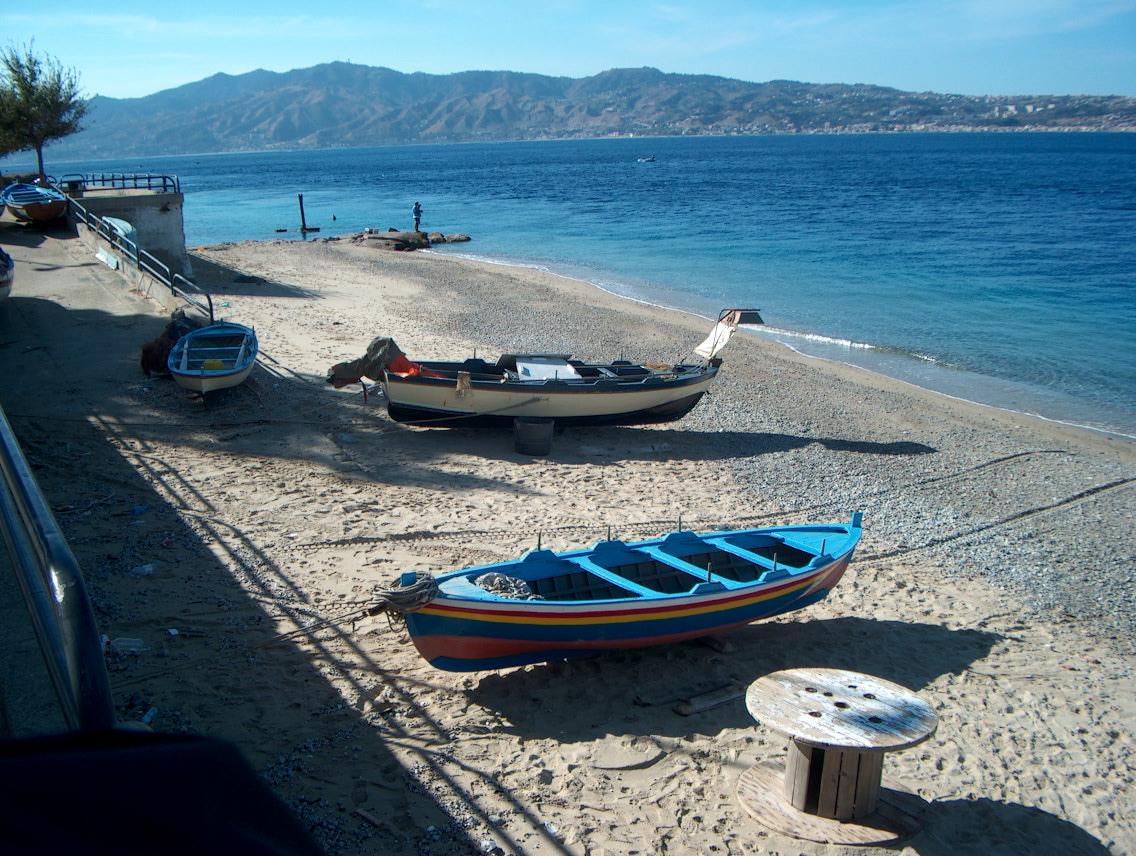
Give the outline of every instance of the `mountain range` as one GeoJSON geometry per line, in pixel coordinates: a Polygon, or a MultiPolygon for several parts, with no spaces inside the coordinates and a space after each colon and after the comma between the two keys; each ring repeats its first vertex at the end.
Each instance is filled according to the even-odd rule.
{"type": "Polygon", "coordinates": [[[347,147],[423,142],[428,143],[625,136],[723,135],[742,134],[993,130],[1136,130],[1136,98],[1117,96],[973,96],[911,92],[865,84],[817,84],[780,80],[758,83],[707,75],[670,74],[653,68],[613,69],[583,79],[504,71],[471,71],[442,75],[399,72],[386,68],[336,62],[280,73],[259,70],[236,76],[222,74],[140,98],[120,99],[98,96],[91,98],[83,131],[50,147],[54,158],[106,158],[251,150],[347,147]]]}

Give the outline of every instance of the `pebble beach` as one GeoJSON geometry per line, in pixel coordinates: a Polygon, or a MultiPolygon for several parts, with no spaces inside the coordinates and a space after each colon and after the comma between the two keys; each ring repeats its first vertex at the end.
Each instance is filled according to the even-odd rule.
{"type": "Polygon", "coordinates": [[[374,336],[392,336],[412,360],[534,351],[673,363],[707,335],[713,320],[622,299],[570,278],[432,253],[377,250],[362,236],[310,241],[255,241],[190,248],[195,280],[212,294],[219,315],[257,329],[261,360],[249,381],[202,406],[167,379],[144,377],[137,352],[168,320],[145,278],[92,265],[89,241],[64,233],[33,244],[5,219],[0,241],[24,268],[0,319],[11,365],[0,385],[3,404],[87,577],[100,624],[109,636],[143,640],[143,652],[110,658],[111,684],[122,719],[150,717],[155,731],[204,733],[233,741],[329,853],[814,854],[884,852],[801,841],[763,828],[740,809],[735,792],[741,771],[784,754],[784,739],[754,722],[743,705],[744,687],[770,671],[802,666],[852,669],[904,685],[931,704],[940,720],[931,740],[886,758],[886,776],[927,801],[922,832],[888,853],[1136,853],[1131,797],[1136,761],[1130,723],[1136,721],[1134,548],[1113,543],[1135,522],[1136,445],[1129,439],[951,399],[844,364],[811,359],[752,336],[735,335],[711,393],[682,421],[659,426],[564,429],[546,458],[518,455],[509,430],[409,428],[388,420],[379,389],[332,388],[323,381],[331,365],[361,356],[374,336]],[[408,570],[436,572],[514,557],[537,544],[564,550],[607,536],[640,539],[683,527],[702,529],[845,520],[863,510],[865,537],[843,582],[823,603],[707,641],[488,673],[437,672],[420,658],[397,623],[365,614],[373,590],[408,570]],[[682,703],[711,694],[728,700],[684,716],[682,703]],[[66,378],[59,395],[42,394],[57,377],[66,378]],[[24,349],[40,335],[49,355],[24,349]]]}

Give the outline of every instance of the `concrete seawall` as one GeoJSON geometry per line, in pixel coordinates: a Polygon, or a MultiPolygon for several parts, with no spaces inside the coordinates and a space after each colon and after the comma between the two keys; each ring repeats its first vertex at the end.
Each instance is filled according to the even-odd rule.
{"type": "Polygon", "coordinates": [[[139,189],[88,190],[69,194],[89,212],[100,217],[115,217],[131,223],[136,228],[138,247],[169,266],[171,271],[192,279],[192,266],[186,251],[183,212],[184,195],[179,192],[161,192],[139,189]]]}

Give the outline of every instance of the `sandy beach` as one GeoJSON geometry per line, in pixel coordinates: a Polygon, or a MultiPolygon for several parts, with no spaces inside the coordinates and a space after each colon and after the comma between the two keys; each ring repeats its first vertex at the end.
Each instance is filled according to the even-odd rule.
{"type": "Polygon", "coordinates": [[[798,665],[852,669],[902,684],[930,702],[940,721],[931,740],[886,758],[886,776],[927,800],[923,831],[889,853],[1136,853],[1136,816],[1133,812],[1136,620],[1133,547],[1111,544],[1136,523],[1136,445],[1133,441],[949,399],[848,366],[809,359],[749,336],[734,337],[713,390],[683,421],[655,427],[567,428],[544,459],[517,455],[509,430],[417,428],[391,423],[378,390],[332,389],[323,379],[332,364],[360,356],[374,336],[391,335],[411,358],[441,359],[539,349],[590,358],[676,361],[708,333],[711,321],[623,300],[578,281],[430,253],[378,251],[362,240],[268,241],[190,248],[196,281],[212,294],[220,316],[256,327],[262,359],[249,381],[202,406],[168,380],[143,376],[138,351],[168,320],[144,277],[97,264],[91,245],[70,232],[34,233],[3,219],[0,240],[20,266],[15,289],[0,311],[1,402],[87,577],[104,634],[144,641],[144,652],[107,661],[120,718],[136,721],[151,711],[155,731],[203,733],[233,741],[330,854],[501,852],[571,854],[873,853],[882,850],[821,845],[770,832],[744,814],[734,793],[740,773],[756,762],[783,757],[784,740],[749,717],[741,693],[758,676],[798,665]],[[431,669],[386,616],[365,616],[373,588],[408,570],[436,572],[513,557],[534,546],[583,547],[607,535],[639,539],[684,526],[697,529],[843,520],[862,509],[866,533],[848,575],[824,603],[703,642],[495,672],[456,674],[431,669]],[[741,688],[730,702],[686,717],[678,702],[727,687],[741,688]]]}

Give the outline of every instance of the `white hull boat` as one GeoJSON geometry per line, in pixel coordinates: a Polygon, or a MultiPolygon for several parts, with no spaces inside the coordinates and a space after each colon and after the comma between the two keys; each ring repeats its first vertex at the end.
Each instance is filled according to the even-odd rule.
{"type": "Polygon", "coordinates": [[[475,357],[459,362],[435,361],[410,361],[390,337],[376,337],[361,358],[332,366],[326,380],[338,388],[370,378],[382,383],[390,417],[395,421],[440,426],[515,423],[519,420],[549,421],[562,425],[623,425],[670,422],[681,418],[696,406],[718,373],[722,362],[718,355],[738,326],[764,323],[756,309],[725,309],[707,339],[694,349],[692,359],[674,364],[634,363],[621,359],[606,363],[588,363],[563,354],[504,354],[494,363],[475,357]]]}
{"type": "Polygon", "coordinates": [[[423,361],[415,364],[418,371],[409,375],[387,369],[383,383],[390,417],[399,422],[430,422],[453,419],[466,424],[509,422],[517,418],[551,419],[560,424],[642,424],[679,420],[695,407],[719,371],[720,361],[658,368],[629,363],[586,364],[560,356],[538,355],[506,355],[492,365],[476,358],[457,363],[423,361]]]}
{"type": "Polygon", "coordinates": [[[181,387],[202,394],[236,386],[243,382],[251,372],[258,354],[258,342],[254,329],[230,322],[218,322],[195,330],[181,337],[170,352],[167,365],[170,374],[181,387]]]}

